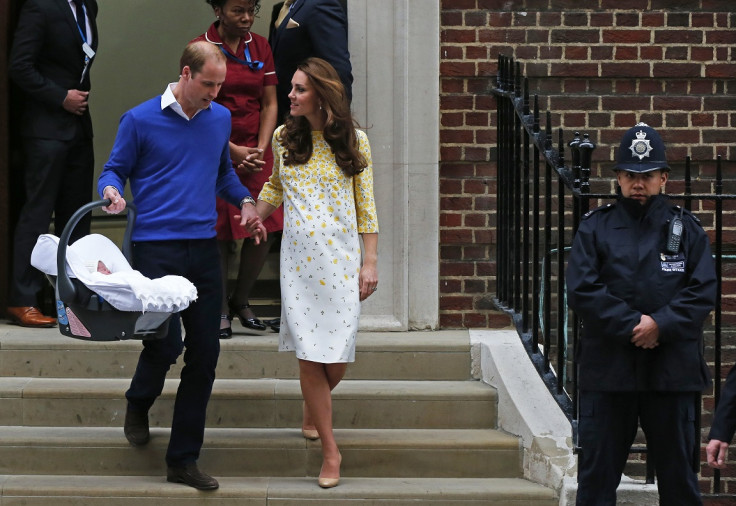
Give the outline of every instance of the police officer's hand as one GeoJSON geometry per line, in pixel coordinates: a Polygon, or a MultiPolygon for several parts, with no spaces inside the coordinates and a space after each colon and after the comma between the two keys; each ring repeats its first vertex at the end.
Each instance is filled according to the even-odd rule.
{"type": "Polygon", "coordinates": [[[725,464],[727,457],[729,443],[711,438],[706,448],[707,460],[708,466],[718,469],[723,469],[727,466],[725,464]]]}
{"type": "Polygon", "coordinates": [[[658,340],[659,333],[656,321],[648,315],[642,315],[639,324],[634,327],[631,341],[635,346],[647,349],[651,349],[656,347],[659,345],[658,340]]]}

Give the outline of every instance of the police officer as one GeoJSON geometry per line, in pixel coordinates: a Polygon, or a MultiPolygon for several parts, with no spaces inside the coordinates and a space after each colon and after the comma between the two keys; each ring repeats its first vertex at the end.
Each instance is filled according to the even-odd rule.
{"type": "Polygon", "coordinates": [[[702,326],[715,303],[716,277],[709,241],[697,218],[670,202],[662,193],[669,174],[664,145],[657,131],[641,122],[623,135],[615,167],[621,198],[584,216],[574,240],[566,275],[569,305],[582,320],[582,334],[577,352],[579,372],[579,443],[583,451],[578,460],[577,505],[616,505],[616,492],[639,421],[647,439],[648,457],[654,460],[661,505],[702,505],[696,475],[691,466],[695,435],[696,398],[711,380],[703,357],[702,326]]]}

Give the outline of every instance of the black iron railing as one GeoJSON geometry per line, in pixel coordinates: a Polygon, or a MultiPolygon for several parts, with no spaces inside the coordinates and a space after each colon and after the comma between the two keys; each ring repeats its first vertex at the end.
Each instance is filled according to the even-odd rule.
{"type": "MultiPolygon", "coordinates": [[[[565,143],[565,133],[559,127],[555,145],[550,111],[546,111],[543,131],[540,122],[539,96],[530,97],[528,80],[521,75],[520,63],[499,55],[497,81],[493,93],[497,99],[497,305],[512,316],[524,346],[543,380],[572,424],[573,434],[577,434],[577,403],[578,383],[574,353],[579,335],[579,321],[567,308],[565,288],[565,256],[581,218],[592,205],[617,198],[614,193],[591,193],[591,161],[595,143],[585,134],[573,133],[569,142],[565,143]]],[[[718,156],[713,186],[714,193],[692,194],[691,162],[689,158],[685,161],[684,192],[670,197],[681,202],[690,211],[694,202],[713,213],[713,247],[718,277],[718,295],[713,324],[714,397],[717,404],[720,395],[721,361],[721,291],[723,267],[723,201],[736,199],[736,195],[724,195],[721,160],[718,156]]],[[[696,446],[693,450],[693,467],[700,469],[700,438],[696,438],[696,446]]],[[[720,474],[715,471],[713,490],[717,495],[720,491],[720,474]]],[[[653,482],[653,469],[648,465],[647,482],[653,482]]],[[[645,453],[647,448],[634,446],[631,451],[645,453]]],[[[702,405],[699,398],[697,404],[699,414],[702,405]]]]}

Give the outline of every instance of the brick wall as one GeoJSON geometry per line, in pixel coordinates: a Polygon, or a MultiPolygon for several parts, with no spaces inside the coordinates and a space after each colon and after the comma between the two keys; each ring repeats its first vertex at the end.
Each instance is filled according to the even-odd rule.
{"type": "MultiPolygon", "coordinates": [[[[553,128],[564,127],[569,141],[574,130],[586,131],[598,146],[594,153],[593,177],[602,183],[613,175],[609,170],[623,132],[641,120],[658,129],[667,145],[668,160],[673,169],[668,189],[672,193],[683,192],[684,157],[691,156],[695,193],[712,193],[716,155],[722,155],[725,181],[723,193],[736,193],[736,3],[729,0],[593,0],[586,2],[567,0],[441,0],[440,83],[440,179],[440,325],[445,328],[506,326],[511,320],[494,307],[495,283],[495,173],[496,103],[490,91],[495,83],[497,54],[514,57],[529,80],[530,93],[539,93],[542,110],[551,109],[553,128]]],[[[736,358],[736,338],[732,329],[736,322],[736,266],[726,264],[723,291],[723,322],[730,326],[723,334],[725,373],[736,358]]],[[[736,254],[736,214],[734,201],[725,202],[724,237],[727,254],[736,254]]],[[[725,490],[736,494],[736,461],[730,461],[730,470],[723,474],[725,490]]],[[[694,209],[712,235],[712,205],[694,209]]],[[[713,404],[712,395],[705,395],[704,408],[706,430],[713,404]]],[[[711,492],[710,469],[703,468],[703,491],[711,492]]],[[[707,333],[707,345],[712,344],[712,331],[707,333]]]]}
{"type": "MultiPolygon", "coordinates": [[[[623,132],[641,120],[658,129],[667,144],[668,159],[673,166],[671,192],[681,191],[682,162],[687,155],[692,156],[695,178],[711,178],[715,172],[714,156],[723,155],[726,177],[733,178],[736,148],[736,4],[728,0],[596,0],[581,2],[569,0],[441,0],[440,201],[440,248],[441,324],[444,328],[506,326],[510,320],[495,311],[492,301],[495,285],[494,217],[495,213],[495,101],[489,91],[494,83],[498,53],[516,58],[530,81],[530,93],[539,93],[541,108],[553,111],[553,124],[571,132],[576,129],[589,133],[598,146],[594,154],[594,176],[609,177],[608,164],[613,158],[623,132]]],[[[736,242],[732,227],[736,218],[729,217],[731,230],[726,229],[726,242],[736,242]]],[[[734,181],[727,181],[723,191],[736,193],[734,181]]]]}

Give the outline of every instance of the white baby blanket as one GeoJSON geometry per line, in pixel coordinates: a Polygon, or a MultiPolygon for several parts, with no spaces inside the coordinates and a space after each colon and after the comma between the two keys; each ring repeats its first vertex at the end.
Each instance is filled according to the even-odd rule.
{"type": "MultiPolygon", "coordinates": [[[[155,279],[148,278],[132,268],[122,253],[110,239],[99,234],[89,234],[67,247],[66,264],[68,276],[77,278],[87,287],[102,297],[115,308],[122,311],[165,312],[176,312],[186,309],[197,297],[196,287],[185,277],[170,275],[155,279]],[[107,275],[97,271],[98,261],[102,261],[111,273],[107,275]]],[[[32,253],[31,264],[36,268],[49,275],[57,276],[57,254],[59,238],[51,234],[42,234],[38,239],[32,253]]]]}

